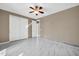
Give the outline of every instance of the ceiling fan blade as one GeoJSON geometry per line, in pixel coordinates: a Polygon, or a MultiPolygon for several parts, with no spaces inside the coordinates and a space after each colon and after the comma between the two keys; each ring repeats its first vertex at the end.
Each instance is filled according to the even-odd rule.
{"type": "Polygon", "coordinates": [[[39,7],[39,9],[43,9],[43,7],[39,7]]]}
{"type": "Polygon", "coordinates": [[[39,6],[35,6],[35,9],[39,8],[37,7],[39,6]]]}
{"type": "Polygon", "coordinates": [[[44,14],[44,12],[42,11],[38,11],[42,14],[44,14]]]}
{"type": "Polygon", "coordinates": [[[30,8],[34,10],[34,8],[32,7],[28,7],[30,8]]]}
{"type": "Polygon", "coordinates": [[[31,11],[28,13],[33,13],[35,11],[31,11]]]}
{"type": "Polygon", "coordinates": [[[38,15],[37,13],[36,16],[38,15]]]}

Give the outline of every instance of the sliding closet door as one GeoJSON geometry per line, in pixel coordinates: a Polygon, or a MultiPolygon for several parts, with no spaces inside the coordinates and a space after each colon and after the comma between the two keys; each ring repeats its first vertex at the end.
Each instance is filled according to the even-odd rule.
{"type": "Polygon", "coordinates": [[[23,18],[16,16],[12,15],[8,16],[10,17],[9,22],[9,35],[10,41],[18,40],[28,38],[28,27],[27,29],[28,25],[28,19],[23,18]]]}

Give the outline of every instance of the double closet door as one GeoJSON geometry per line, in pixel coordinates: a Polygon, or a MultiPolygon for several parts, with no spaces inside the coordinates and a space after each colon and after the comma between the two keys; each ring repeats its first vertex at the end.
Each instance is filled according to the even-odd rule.
{"type": "Polygon", "coordinates": [[[28,19],[16,16],[12,15],[9,15],[9,37],[10,41],[19,40],[23,39],[28,38],[28,19]]]}

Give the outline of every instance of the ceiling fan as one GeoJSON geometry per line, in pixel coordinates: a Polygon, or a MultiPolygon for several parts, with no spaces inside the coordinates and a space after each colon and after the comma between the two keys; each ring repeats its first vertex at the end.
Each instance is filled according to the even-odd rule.
{"type": "Polygon", "coordinates": [[[33,10],[28,13],[35,13],[36,17],[38,14],[39,13],[44,14],[43,9],[44,8],[40,6],[37,6],[33,7],[28,7],[33,10]]]}

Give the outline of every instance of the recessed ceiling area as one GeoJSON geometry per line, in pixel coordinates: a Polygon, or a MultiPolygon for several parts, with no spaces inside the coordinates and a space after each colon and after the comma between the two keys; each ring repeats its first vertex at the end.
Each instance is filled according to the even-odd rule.
{"type": "Polygon", "coordinates": [[[79,4],[79,3],[0,3],[0,9],[1,9],[15,13],[28,17],[35,19],[36,19],[47,16],[48,15],[50,15],[60,11],[65,10],[71,8],[75,6],[78,6],[79,4]],[[28,7],[32,6],[36,6],[36,5],[44,7],[43,8],[44,14],[40,14],[40,12],[37,17],[35,14],[31,13],[28,13],[32,10],[28,7]]]}

